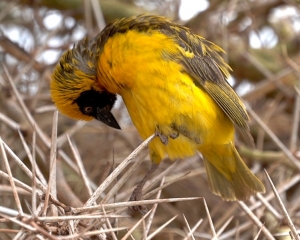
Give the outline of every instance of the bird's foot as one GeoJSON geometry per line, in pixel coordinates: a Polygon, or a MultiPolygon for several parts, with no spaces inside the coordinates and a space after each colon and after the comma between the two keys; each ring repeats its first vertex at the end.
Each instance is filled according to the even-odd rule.
{"type": "Polygon", "coordinates": [[[160,138],[161,142],[165,145],[167,145],[169,140],[169,136],[171,139],[175,139],[179,136],[179,132],[177,130],[173,129],[172,130],[169,134],[163,134],[158,125],[156,128],[155,134],[160,138]]]}
{"type": "MultiPolygon", "coordinates": [[[[142,189],[137,187],[136,187],[132,193],[131,197],[130,197],[129,201],[139,201],[143,200],[142,197],[142,189]]],[[[137,205],[129,207],[129,210],[134,213],[139,212],[144,215],[145,214],[146,214],[148,210],[146,206],[144,205],[137,205]]]]}
{"type": "Polygon", "coordinates": [[[179,136],[179,132],[175,130],[169,134],[169,136],[170,138],[175,139],[179,136]]]}

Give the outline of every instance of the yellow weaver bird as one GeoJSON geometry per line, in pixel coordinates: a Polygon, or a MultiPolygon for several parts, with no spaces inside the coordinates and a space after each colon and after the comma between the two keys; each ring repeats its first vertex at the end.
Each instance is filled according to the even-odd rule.
{"type": "Polygon", "coordinates": [[[208,181],[213,193],[218,195],[227,200],[245,200],[258,192],[264,192],[265,188],[258,178],[252,173],[243,161],[236,149],[234,143],[234,126],[253,144],[253,140],[249,132],[248,117],[244,105],[226,80],[229,76],[230,67],[226,64],[220,54],[224,53],[220,47],[198,35],[194,34],[188,29],[165,18],[151,15],[138,15],[140,16],[117,20],[107,25],[105,29],[93,39],[83,39],[63,54],[52,75],[51,88],[52,100],[60,111],[71,118],[88,121],[95,118],[114,128],[120,129],[119,125],[113,116],[111,110],[116,100],[116,93],[122,97],[134,124],[143,139],[155,133],[159,136],[150,143],[149,148],[152,167],[146,177],[142,180],[133,193],[131,200],[140,200],[142,195],[142,189],[147,178],[167,155],[171,159],[185,158],[194,155],[198,150],[203,156],[208,177],[208,181]]]}

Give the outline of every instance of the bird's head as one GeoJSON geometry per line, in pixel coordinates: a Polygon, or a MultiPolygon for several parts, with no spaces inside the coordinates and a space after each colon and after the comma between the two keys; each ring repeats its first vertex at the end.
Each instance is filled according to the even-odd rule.
{"type": "Polygon", "coordinates": [[[50,87],[51,89],[51,97],[57,108],[64,114],[73,119],[90,121],[95,118],[109,126],[115,128],[120,129],[119,125],[112,114],[111,110],[116,100],[116,94],[109,93],[100,87],[97,78],[97,65],[98,53],[96,44],[92,41],[88,41],[88,39],[84,39],[76,44],[73,48],[65,52],[56,66],[53,73],[50,87]]]}

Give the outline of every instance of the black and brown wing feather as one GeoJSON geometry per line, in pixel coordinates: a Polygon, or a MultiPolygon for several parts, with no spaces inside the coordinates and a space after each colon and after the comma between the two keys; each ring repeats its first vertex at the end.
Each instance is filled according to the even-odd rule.
{"type": "Polygon", "coordinates": [[[175,40],[182,49],[181,54],[178,58],[178,61],[183,65],[184,69],[193,79],[196,86],[205,90],[217,103],[232,121],[252,147],[254,144],[253,139],[250,133],[248,124],[249,118],[243,103],[227,81],[231,69],[227,63],[226,64],[220,54],[225,53],[221,48],[209,41],[197,35],[191,33],[188,29],[178,25],[170,25],[162,29],[162,31],[171,36],[175,36],[175,40]]]}

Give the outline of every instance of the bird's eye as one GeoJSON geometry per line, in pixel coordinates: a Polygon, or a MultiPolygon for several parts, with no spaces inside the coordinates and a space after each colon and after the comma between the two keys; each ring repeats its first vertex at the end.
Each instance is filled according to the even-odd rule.
{"type": "Polygon", "coordinates": [[[83,107],[85,108],[83,109],[85,114],[91,114],[93,112],[93,108],[90,106],[85,106],[87,107],[83,107]]]}

